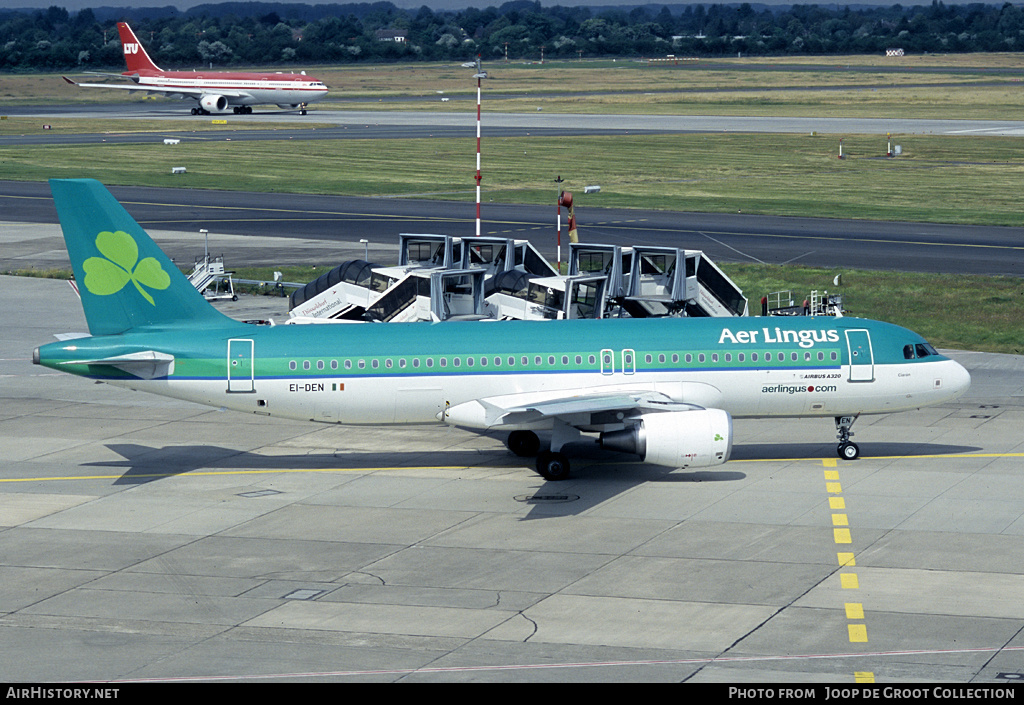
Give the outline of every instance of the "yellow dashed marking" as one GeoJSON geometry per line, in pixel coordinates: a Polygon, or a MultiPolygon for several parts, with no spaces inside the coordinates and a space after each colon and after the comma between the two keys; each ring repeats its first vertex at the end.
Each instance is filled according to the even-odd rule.
{"type": "Polygon", "coordinates": [[[856,564],[854,554],[852,553],[839,552],[837,554],[838,562],[840,566],[855,566],[856,564]]]}
{"type": "Polygon", "coordinates": [[[846,618],[852,620],[864,620],[864,613],[862,603],[846,603],[845,606],[846,618]]]}
{"type": "Polygon", "coordinates": [[[845,514],[832,514],[832,520],[833,526],[849,526],[848,516],[845,514]]]}
{"type": "Polygon", "coordinates": [[[855,683],[874,683],[875,681],[874,672],[854,672],[855,683]]]}
{"type": "Polygon", "coordinates": [[[830,497],[829,500],[830,509],[845,509],[845,500],[841,497],[830,497]]]}
{"type": "Polygon", "coordinates": [[[852,537],[849,529],[834,529],[834,541],[838,544],[848,544],[852,543],[852,537]]]}
{"type": "Polygon", "coordinates": [[[866,643],[868,640],[866,630],[866,625],[860,624],[848,624],[849,640],[852,643],[866,643]]]}
{"type": "Polygon", "coordinates": [[[857,574],[848,573],[840,574],[840,581],[843,589],[859,589],[859,582],[857,574]]]}

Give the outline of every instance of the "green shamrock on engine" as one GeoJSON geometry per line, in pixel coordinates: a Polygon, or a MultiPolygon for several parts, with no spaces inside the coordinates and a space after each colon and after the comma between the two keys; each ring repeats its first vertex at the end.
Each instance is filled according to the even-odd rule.
{"type": "Polygon", "coordinates": [[[84,285],[89,292],[102,296],[116,294],[131,281],[144,298],[155,307],[155,302],[152,297],[142,286],[160,290],[169,288],[170,278],[155,258],[148,257],[138,262],[139,255],[137,243],[128,233],[121,231],[111,232],[105,231],[98,234],[95,243],[103,257],[89,257],[82,265],[85,273],[84,285]]]}

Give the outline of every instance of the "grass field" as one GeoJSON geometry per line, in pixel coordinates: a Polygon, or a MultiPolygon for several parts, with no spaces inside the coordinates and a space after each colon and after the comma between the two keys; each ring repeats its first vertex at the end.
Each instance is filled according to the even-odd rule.
{"type": "MultiPolygon", "coordinates": [[[[839,136],[715,134],[693,135],[490,139],[483,144],[483,199],[514,203],[550,203],[553,197],[552,179],[560,174],[568,191],[599,183],[603,191],[578,205],[718,212],[1024,226],[1019,185],[1024,175],[1024,141],[1013,138],[894,135],[904,155],[887,159],[885,135],[844,135],[844,160],[837,159],[839,136]]],[[[585,113],[767,115],[1019,119],[1024,112],[1024,54],[973,54],[912,57],[849,57],[722,60],[657,64],[623,61],[493,65],[485,85],[485,110],[585,113]]],[[[216,140],[218,125],[184,116],[181,121],[160,121],[159,134],[199,135],[202,139],[169,147],[162,144],[0,147],[0,179],[42,180],[54,177],[92,177],[111,184],[474,200],[475,139],[266,141],[254,142],[216,140]],[[171,176],[171,166],[187,166],[188,174],[171,176]]],[[[1024,352],[1024,285],[1020,279],[843,271],[843,293],[852,314],[895,322],[918,331],[944,347],[1016,353],[1024,352]]],[[[331,108],[476,111],[472,103],[440,103],[440,95],[476,94],[468,70],[449,65],[306,67],[333,89],[331,108]]],[[[0,76],[0,100],[3,104],[142,100],[69,86],[56,75],[0,76]]],[[[835,273],[800,267],[725,266],[754,303],[767,292],[791,288],[800,299],[812,289],[827,288],[835,273]]],[[[49,133],[153,131],[155,124],[137,120],[49,120],[49,133]]],[[[39,120],[10,117],[0,121],[0,135],[43,133],[39,120]]],[[[312,271],[286,273],[285,279],[302,282],[316,276],[312,271]]],[[[319,129],[314,108],[305,128],[319,129]]],[[[231,129],[257,125],[229,120],[231,129]]],[[[239,277],[269,278],[254,271],[239,277]]]]}
{"type": "MultiPolygon", "coordinates": [[[[483,143],[483,199],[501,202],[540,204],[551,202],[554,177],[562,174],[566,191],[580,190],[586,184],[601,184],[601,193],[586,199],[586,206],[914,221],[1024,226],[1019,185],[1024,177],[1024,141],[1013,138],[985,137],[895,136],[904,156],[887,159],[885,135],[844,137],[844,160],[838,160],[839,138],[832,136],[761,134],[674,135],[498,138],[483,143]]],[[[461,139],[358,140],[276,141],[187,141],[170,147],[161,143],[15,147],[0,147],[0,179],[39,180],[56,177],[92,177],[109,184],[424,198],[474,201],[475,138],[461,139]],[[170,175],[174,166],[186,166],[187,174],[170,175]]]]}

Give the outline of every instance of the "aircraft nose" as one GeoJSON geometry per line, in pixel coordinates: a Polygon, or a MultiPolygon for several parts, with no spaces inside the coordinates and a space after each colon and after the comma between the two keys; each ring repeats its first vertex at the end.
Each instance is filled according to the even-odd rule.
{"type": "Polygon", "coordinates": [[[969,390],[971,383],[971,377],[969,372],[961,365],[957,361],[950,360],[945,363],[945,368],[942,373],[936,380],[936,386],[942,389],[950,395],[949,400],[957,399],[969,390]]]}

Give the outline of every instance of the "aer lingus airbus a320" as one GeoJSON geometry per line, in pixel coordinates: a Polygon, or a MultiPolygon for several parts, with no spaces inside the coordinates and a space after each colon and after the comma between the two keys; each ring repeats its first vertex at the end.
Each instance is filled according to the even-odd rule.
{"type": "Polygon", "coordinates": [[[142,91],[176,98],[197,100],[198,105],[191,110],[193,115],[225,112],[230,107],[237,113],[251,113],[253,104],[274,104],[280,107],[299,108],[302,114],[306,114],[306,106],[325,97],[328,90],[322,81],[302,73],[253,73],[214,71],[164,71],[155,65],[129,26],[123,22],[117,23],[127,68],[120,76],[130,79],[131,84],[78,83],[64,76],[64,80],[79,87],[118,89],[132,91],[142,91]]]}
{"type": "Polygon", "coordinates": [[[89,180],[52,180],[51,186],[91,335],[44,345],[34,350],[34,363],[111,384],[249,413],[339,424],[449,424],[480,431],[509,430],[508,447],[520,455],[537,455],[537,471],[548,480],[566,479],[570,464],[562,448],[593,433],[604,448],[633,453],[648,463],[674,468],[714,466],[729,460],[733,438],[733,417],[836,417],[840,457],[854,459],[860,451],[849,439],[851,424],[859,415],[895,412],[952,401],[969,388],[970,376],[962,366],[936,352],[920,335],[892,324],[846,317],[605,319],[601,320],[360,324],[321,326],[254,326],[232,320],[211,307],[100,182],[89,180]],[[537,431],[551,432],[551,445],[542,447],[537,431]]]}

